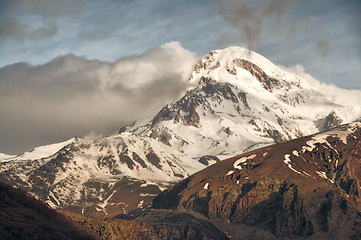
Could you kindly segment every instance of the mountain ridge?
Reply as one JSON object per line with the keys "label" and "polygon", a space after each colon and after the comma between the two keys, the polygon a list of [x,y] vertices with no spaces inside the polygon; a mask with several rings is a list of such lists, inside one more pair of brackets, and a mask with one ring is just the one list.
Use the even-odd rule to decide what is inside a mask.
{"label": "mountain ridge", "polygon": [[156,209],[168,209],[176,211],[194,211],[205,216],[221,230],[228,233],[233,238],[249,238],[253,239],[261,237],[265,234],[267,239],[275,239],[279,238],[290,239],[298,238],[305,239],[358,239],[360,235],[361,207],[360,188],[361,176],[359,172],[361,152],[361,122],[341,126],[325,132],[258,149],[217,163],[191,176],[162,193],[153,200],[152,207]]}

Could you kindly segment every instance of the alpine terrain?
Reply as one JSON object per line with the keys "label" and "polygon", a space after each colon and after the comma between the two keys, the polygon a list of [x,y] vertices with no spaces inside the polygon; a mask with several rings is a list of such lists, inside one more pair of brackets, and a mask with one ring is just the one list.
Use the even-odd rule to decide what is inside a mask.
{"label": "alpine terrain", "polygon": [[[86,215],[112,216],[132,210],[149,208],[154,197],[171,185],[210,165],[235,155],[265,146],[328,130],[341,124],[353,122],[361,118],[361,105],[348,105],[336,97],[327,95],[327,86],[323,86],[315,80],[302,78],[279,68],[257,53],[238,47],[231,47],[221,50],[212,51],[197,63],[194,70],[190,75],[190,82],[192,86],[180,99],[164,107],[150,120],[137,122],[130,126],[121,127],[118,135],[92,140],[74,138],[62,143],[39,147],[17,156],[0,155],[1,162],[0,179],[31,193],[54,208]],[[291,160],[282,155],[285,166],[290,166],[301,174],[293,172],[297,178],[304,177],[308,174],[318,179],[321,175],[315,175],[306,168],[301,171],[292,165],[293,158],[290,154]],[[334,181],[328,169],[316,169]],[[273,189],[279,190],[282,183],[273,183]],[[227,162],[215,166],[222,166]]]}

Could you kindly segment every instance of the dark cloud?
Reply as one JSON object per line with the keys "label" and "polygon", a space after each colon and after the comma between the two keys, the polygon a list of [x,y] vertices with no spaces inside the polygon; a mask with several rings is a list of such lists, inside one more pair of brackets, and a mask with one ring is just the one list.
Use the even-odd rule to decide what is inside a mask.
{"label": "dark cloud", "polygon": [[4,40],[8,39],[13,40],[24,40],[29,39],[34,40],[52,37],[56,34],[58,30],[56,26],[52,24],[49,24],[49,23],[42,27],[34,28],[26,23],[24,23],[15,18],[11,17],[5,19],[3,23],[0,26],[0,39]]}
{"label": "dark cloud", "polygon": [[76,135],[83,136],[92,131],[104,134],[109,134],[115,132],[124,124],[153,115],[167,103],[178,97],[189,87],[187,79],[196,60],[191,52],[182,48],[178,42],[172,42],[148,51],[141,55],[123,58],[113,63],[91,60],[73,55],[60,56],[50,62],[43,65],[34,66],[24,63],[9,65],[0,69],[0,112],[4,113],[0,120],[0,152],[19,153],[35,146],[67,139]]}
{"label": "dark cloud", "polygon": [[135,41],[139,39],[137,37],[126,34],[120,34],[112,32],[111,33],[107,32],[100,32],[97,30],[93,30],[95,31],[83,31],[80,33],[80,37],[90,40],[98,41],[110,39],[115,39],[119,41],[129,42],[130,41]]}
{"label": "dark cloud", "polygon": [[86,5],[86,1],[82,0],[60,0],[62,1],[56,0],[12,0],[9,4],[8,8],[16,9],[17,8],[23,11],[46,18],[67,17],[65,16],[75,15],[85,9]]}
{"label": "dark cloud", "polygon": [[316,51],[324,57],[326,57],[328,55],[329,47],[328,43],[324,40],[320,40],[315,44],[314,48]]}
{"label": "dark cloud", "polygon": [[85,1],[67,0],[58,1],[56,0],[14,0],[8,1],[0,2],[0,26],[0,40],[33,40],[46,39],[52,37],[57,34],[58,28],[55,20],[58,18],[62,18],[79,14],[85,7]]}
{"label": "dark cloud", "polygon": [[285,10],[289,7],[289,1],[285,0],[263,0],[257,1],[235,0],[227,0],[225,1],[220,1],[219,8],[219,13],[227,23],[238,31],[245,42],[250,49],[253,49],[259,45],[261,41],[261,34],[263,30],[265,20],[270,21],[276,22],[274,26],[276,30],[277,25],[282,19],[284,15]]}
{"label": "dark cloud", "polygon": [[2,37],[18,39],[19,38],[23,38],[24,33],[26,30],[26,25],[14,18],[7,18],[0,26],[0,36]]}

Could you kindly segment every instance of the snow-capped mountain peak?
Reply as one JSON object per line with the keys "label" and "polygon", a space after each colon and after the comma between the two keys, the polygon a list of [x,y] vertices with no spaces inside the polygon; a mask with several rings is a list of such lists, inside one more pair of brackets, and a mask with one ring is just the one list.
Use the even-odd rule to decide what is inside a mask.
{"label": "snow-capped mountain peak", "polygon": [[164,107],[147,125],[136,124],[128,130],[147,136],[150,136],[179,149],[189,156],[196,159],[201,157],[201,153],[209,155],[216,155],[223,158],[239,153],[240,149],[248,150],[259,146],[283,141],[325,130],[337,125],[354,121],[361,116],[361,107],[356,105],[345,106],[327,96],[326,88],[321,89],[319,85],[278,67],[264,57],[250,50],[239,47],[230,47],[225,49],[212,51],[198,62],[190,76],[190,81],[195,87],[187,92],[184,96],[177,101]]}

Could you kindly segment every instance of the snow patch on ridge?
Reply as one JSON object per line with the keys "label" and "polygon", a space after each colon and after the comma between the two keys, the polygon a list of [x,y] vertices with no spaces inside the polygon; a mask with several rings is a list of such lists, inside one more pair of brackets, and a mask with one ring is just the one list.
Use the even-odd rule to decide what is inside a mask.
{"label": "snow patch on ridge", "polygon": [[322,171],[318,171],[316,170],[317,175],[322,178],[328,180],[332,183],[334,184],[334,179],[329,179],[326,174],[326,172]]}
{"label": "snow patch on ridge", "polygon": [[107,205],[109,204],[108,202],[113,196],[117,191],[118,190],[114,190],[105,200],[102,196],[101,202],[102,200],[103,202],[102,204],[98,204],[98,206],[102,208],[106,216],[107,214],[108,216],[108,212],[106,210]]}
{"label": "snow patch on ridge", "polygon": [[245,164],[248,160],[254,159],[256,156],[256,154],[252,154],[252,155],[245,157],[243,157],[235,161],[233,165],[234,169],[236,169],[241,170],[242,168],[243,167],[239,164],[243,164],[241,163]]}
{"label": "snow patch on ridge", "polygon": [[[345,144],[347,144],[347,137],[354,133],[358,128],[361,128],[361,123],[356,122],[350,124],[346,131],[342,129],[336,129],[325,132],[327,133],[323,133],[317,134],[318,135],[311,137],[313,138],[305,143],[309,146],[302,146],[302,152],[305,153],[306,151],[310,152],[314,149],[316,148],[316,144],[322,144],[322,143],[326,144],[329,148],[333,149],[329,142],[327,140],[328,137],[335,137],[339,139]],[[336,148],[334,150],[337,152]]]}
{"label": "snow patch on ridge", "polygon": [[228,171],[227,175],[226,173],[227,176],[233,174],[234,172],[234,170],[229,170],[231,171]]}
{"label": "snow patch on ridge", "polygon": [[293,168],[291,164],[292,162],[290,158],[290,154],[287,154],[284,156],[285,158],[284,162],[288,167],[289,168],[293,171],[301,175],[302,175],[302,173]]}

